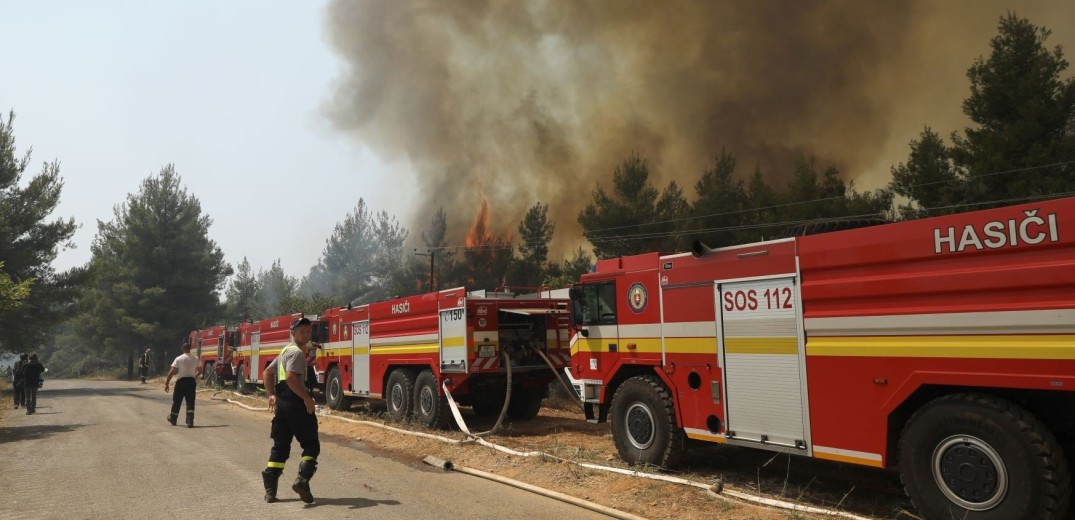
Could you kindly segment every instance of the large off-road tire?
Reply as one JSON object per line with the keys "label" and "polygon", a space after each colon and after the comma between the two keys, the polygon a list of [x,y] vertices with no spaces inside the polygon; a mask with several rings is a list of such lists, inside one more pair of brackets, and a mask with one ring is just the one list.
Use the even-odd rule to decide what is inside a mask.
{"label": "large off-road tire", "polygon": [[644,375],[628,379],[617,389],[611,403],[611,428],[614,440],[621,458],[630,463],[666,467],[674,467],[682,457],[686,446],[684,432],[676,425],[673,399],[668,390],[657,376]]}
{"label": "large off-road tire", "polygon": [[450,417],[450,411],[446,396],[440,394],[436,378],[431,370],[427,369],[419,374],[415,380],[414,389],[414,412],[415,420],[420,424],[430,428],[443,429],[449,425]]}
{"label": "large off-road tire", "polygon": [[475,414],[480,417],[497,417],[503,408],[504,400],[504,396],[503,387],[497,389],[495,394],[487,392],[471,396],[471,406]]}
{"label": "large off-road tire", "polygon": [[385,390],[384,395],[387,405],[387,413],[390,419],[397,421],[404,421],[412,415],[414,390],[412,375],[407,369],[395,369],[390,373]]}
{"label": "large off-road tire", "polygon": [[217,379],[215,371],[215,365],[211,363],[208,363],[203,370],[204,385],[208,388],[215,387],[217,383]]}
{"label": "large off-road tire", "polygon": [[1053,434],[1036,418],[1025,409],[1008,400],[983,394],[964,393],[941,397],[925,405],[910,418],[900,438],[899,455],[901,479],[907,494],[921,515],[928,520],[956,518],[970,520],[1064,519],[1070,502],[1071,479],[1066,459]]}
{"label": "large off-road tire", "polygon": [[244,365],[239,367],[236,381],[237,389],[239,393],[244,395],[249,393],[251,389],[251,385],[246,381],[246,366]]}
{"label": "large off-road tire", "polygon": [[527,390],[517,389],[512,392],[511,400],[508,407],[507,414],[508,418],[515,421],[522,421],[534,419],[539,413],[544,397],[544,393],[539,389],[533,389]]}
{"label": "large off-road tire", "polygon": [[344,390],[342,382],[342,378],[338,367],[333,367],[329,372],[325,387],[325,395],[326,401],[330,408],[334,410],[349,410],[351,403],[351,397],[344,395]]}

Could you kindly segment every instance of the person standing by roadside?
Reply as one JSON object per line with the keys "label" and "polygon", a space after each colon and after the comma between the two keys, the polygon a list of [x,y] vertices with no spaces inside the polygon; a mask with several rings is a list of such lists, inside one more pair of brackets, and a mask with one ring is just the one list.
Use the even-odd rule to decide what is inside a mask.
{"label": "person standing by roadside", "polygon": [[148,371],[151,361],[151,348],[146,348],[140,358],[140,363],[139,361],[141,383],[145,385],[147,381]]}
{"label": "person standing by roadside", "polygon": [[23,382],[25,397],[26,415],[34,414],[36,410],[38,388],[41,381],[41,376],[46,369],[39,363],[36,353],[29,356],[29,362],[23,366]]}
{"label": "person standing by roadside", "polygon": [[12,378],[14,401],[14,408],[17,409],[21,406],[25,406],[25,393],[23,367],[28,363],[28,355],[23,353],[12,369]]}
{"label": "person standing by roadside", "polygon": [[178,376],[174,391],[171,412],[167,418],[168,422],[173,426],[177,425],[178,414],[183,401],[186,400],[186,424],[188,428],[193,428],[195,408],[196,384],[196,378],[201,375],[202,370],[198,358],[191,353],[191,346],[189,342],[184,342],[181,348],[182,354],[175,358],[166,377],[165,392],[169,391],[170,384],[173,376]]}
{"label": "person standing by roadside", "polygon": [[263,379],[269,399],[269,410],[274,413],[270,436],[274,441],[266,468],[262,473],[265,492],[265,502],[276,503],[278,482],[290,453],[292,440],[297,439],[303,451],[297,477],[291,488],[299,495],[303,502],[308,504],[314,501],[309,483],[317,469],[320,446],[318,436],[318,424],[315,412],[315,403],[308,391],[304,382],[307,372],[306,358],[313,347],[311,321],[305,317],[292,324],[293,343],[289,345],[268,365],[263,374]]}

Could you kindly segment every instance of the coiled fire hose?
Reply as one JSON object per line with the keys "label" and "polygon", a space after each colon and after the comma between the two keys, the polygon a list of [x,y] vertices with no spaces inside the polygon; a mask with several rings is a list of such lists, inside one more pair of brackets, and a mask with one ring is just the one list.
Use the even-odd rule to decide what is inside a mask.
{"label": "coiled fire hose", "polygon": [[494,433],[499,430],[510,406],[510,402],[513,384],[512,377],[512,365],[508,353],[501,351],[507,376],[506,391],[503,405],[497,420],[493,427],[489,431],[474,433],[470,432],[460,412],[457,404],[450,392],[447,381],[442,382],[442,388],[444,391],[450,408],[460,430],[470,438],[475,439]]}

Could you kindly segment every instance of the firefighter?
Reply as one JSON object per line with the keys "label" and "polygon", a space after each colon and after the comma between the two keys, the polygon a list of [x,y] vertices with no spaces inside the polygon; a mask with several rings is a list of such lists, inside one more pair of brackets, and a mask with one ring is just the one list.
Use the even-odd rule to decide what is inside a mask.
{"label": "firefighter", "polygon": [[293,341],[268,366],[262,376],[269,399],[269,410],[274,413],[270,436],[274,441],[266,468],[262,473],[265,490],[265,502],[276,503],[278,482],[290,453],[292,438],[297,439],[303,451],[297,477],[292,488],[306,504],[312,503],[314,499],[310,489],[309,481],[316,471],[320,446],[318,438],[318,425],[315,413],[315,403],[305,386],[306,358],[313,347],[311,342],[312,327],[309,319],[303,318],[293,323],[291,328]]}
{"label": "firefighter", "polygon": [[42,381],[41,376],[46,370],[38,361],[37,354],[30,354],[28,362],[22,367],[23,375],[23,383],[25,395],[24,400],[27,415],[35,413],[37,401],[37,393]]}
{"label": "firefighter", "polygon": [[171,411],[167,418],[168,422],[173,426],[177,425],[178,413],[183,401],[186,400],[186,424],[188,428],[193,428],[195,408],[196,378],[201,375],[202,370],[198,358],[191,353],[191,344],[187,341],[181,346],[182,354],[176,357],[172,364],[166,377],[165,392],[169,391],[172,376],[178,376],[174,390]]}
{"label": "firefighter", "polygon": [[151,348],[146,348],[140,358],[139,364],[140,370],[140,378],[142,384],[146,384],[147,374],[148,376],[148,370],[151,360]]}
{"label": "firefighter", "polygon": [[16,409],[26,404],[24,379],[23,369],[28,362],[28,354],[22,353],[19,359],[12,369],[12,377],[14,400],[14,408]]}

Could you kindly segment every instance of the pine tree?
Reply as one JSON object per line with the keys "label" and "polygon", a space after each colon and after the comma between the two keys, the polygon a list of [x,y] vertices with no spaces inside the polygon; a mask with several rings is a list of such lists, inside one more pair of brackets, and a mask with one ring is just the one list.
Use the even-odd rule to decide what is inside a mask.
{"label": "pine tree", "polygon": [[518,247],[519,257],[514,260],[509,278],[512,285],[527,287],[536,287],[542,283],[546,266],[549,249],[549,244],[555,230],[555,224],[548,219],[548,205],[538,202],[530,207],[518,227],[520,243]]}
{"label": "pine tree", "polygon": [[1006,199],[1075,192],[1075,164],[1064,164],[1075,160],[1075,78],[1061,79],[1068,64],[1059,45],[1051,50],[1045,46],[1051,32],[1011,13],[1000,18],[998,35],[992,39],[989,58],[979,57],[967,73],[971,86],[971,94],[963,103],[963,112],[978,126],[965,128],[962,136],[953,132],[952,159],[967,177],[975,202],[1002,201]]}
{"label": "pine tree", "polygon": [[8,311],[0,313],[0,352],[35,349],[44,344],[51,330],[61,318],[69,313],[85,274],[81,268],[59,273],[51,266],[61,248],[67,247],[77,227],[73,219],[49,219],[58,206],[63,186],[59,163],[55,161],[44,164],[40,172],[26,180],[25,175],[31,159],[29,150],[20,157],[17,153],[13,123],[15,115],[11,111],[6,119],[0,116],[0,258],[4,263],[4,278],[13,282],[7,293]]}
{"label": "pine tree", "polygon": [[224,261],[222,251],[208,235],[211,218],[203,213],[198,199],[187,192],[173,166],[169,165],[143,181],[138,192],[128,195],[127,200],[115,208],[113,221],[98,223],[98,233],[92,246],[91,281],[82,296],[82,315],[75,321],[87,340],[96,342],[116,356],[127,355],[128,377],[133,377],[133,354],[148,346],[158,353],[157,364],[162,362],[164,349],[173,350],[190,331],[221,319],[220,291],[232,270]]}

